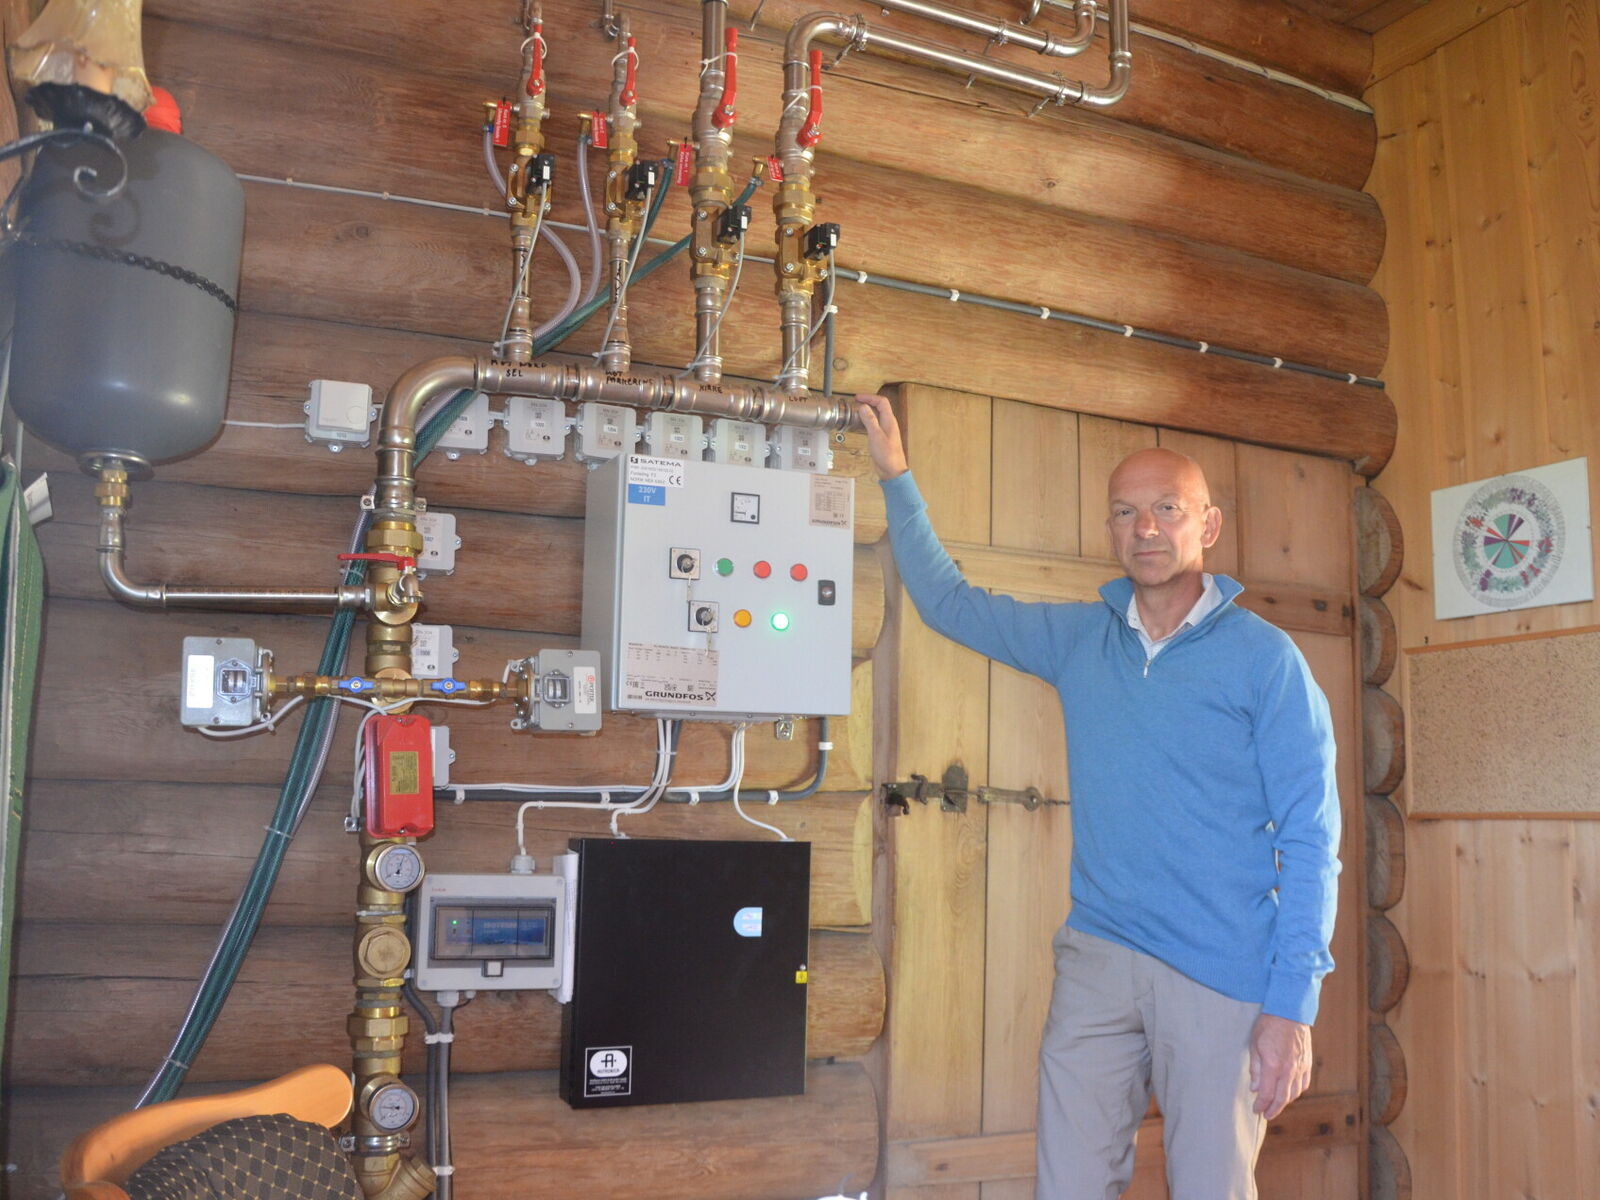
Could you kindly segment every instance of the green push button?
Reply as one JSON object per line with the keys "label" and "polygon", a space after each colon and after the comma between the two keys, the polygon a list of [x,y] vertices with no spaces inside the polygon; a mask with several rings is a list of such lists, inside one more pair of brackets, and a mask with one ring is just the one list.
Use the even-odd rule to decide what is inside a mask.
{"label": "green push button", "polygon": [[725,557],[717,560],[715,567],[716,572],[722,576],[728,576],[732,574],[734,567],[733,561]]}

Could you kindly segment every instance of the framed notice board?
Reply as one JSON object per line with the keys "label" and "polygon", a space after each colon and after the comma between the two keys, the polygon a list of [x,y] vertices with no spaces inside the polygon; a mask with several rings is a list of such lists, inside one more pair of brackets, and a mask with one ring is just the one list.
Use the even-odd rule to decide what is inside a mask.
{"label": "framed notice board", "polygon": [[1405,650],[1410,708],[1406,732],[1410,754],[1407,789],[1411,816],[1507,818],[1547,817],[1567,819],[1600,817],[1600,626]]}

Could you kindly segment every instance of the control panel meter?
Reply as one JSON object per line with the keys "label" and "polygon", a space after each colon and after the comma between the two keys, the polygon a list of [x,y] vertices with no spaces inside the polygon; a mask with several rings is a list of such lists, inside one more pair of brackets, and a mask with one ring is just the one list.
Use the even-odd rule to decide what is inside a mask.
{"label": "control panel meter", "polygon": [[711,721],[848,714],[851,698],[854,479],[820,473],[629,454],[606,463],[590,474],[587,497],[582,644],[600,651],[604,702],[613,711]]}
{"label": "control panel meter", "polygon": [[417,924],[414,931],[416,987],[424,991],[479,990],[542,990],[559,988],[562,982],[567,899],[565,879],[552,875],[430,874],[418,890]]}

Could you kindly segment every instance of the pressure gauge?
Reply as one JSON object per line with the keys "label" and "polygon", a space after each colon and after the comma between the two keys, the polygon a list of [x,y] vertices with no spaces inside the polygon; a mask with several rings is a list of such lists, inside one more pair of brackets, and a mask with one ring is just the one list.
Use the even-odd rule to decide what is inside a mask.
{"label": "pressure gauge", "polygon": [[417,1119],[419,1103],[415,1092],[405,1084],[392,1077],[385,1079],[381,1077],[373,1081],[377,1086],[369,1092],[366,1108],[367,1116],[374,1126],[385,1133],[397,1133],[407,1128]]}
{"label": "pressure gauge", "polygon": [[384,890],[401,893],[410,891],[419,885],[424,875],[424,866],[421,856],[413,845],[401,843],[391,843],[378,847],[368,861],[368,874],[373,883]]}

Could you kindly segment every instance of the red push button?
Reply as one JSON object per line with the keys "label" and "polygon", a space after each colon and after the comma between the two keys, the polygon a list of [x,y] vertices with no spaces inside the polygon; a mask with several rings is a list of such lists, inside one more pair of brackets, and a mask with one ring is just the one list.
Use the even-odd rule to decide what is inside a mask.
{"label": "red push button", "polygon": [[762,560],[755,563],[753,567],[753,571],[756,577],[764,579],[770,577],[772,569],[769,562]]}
{"label": "red push button", "polygon": [[796,581],[804,581],[808,576],[808,571],[805,565],[801,564],[796,564],[791,567],[790,574],[791,578]]}

